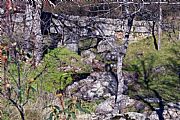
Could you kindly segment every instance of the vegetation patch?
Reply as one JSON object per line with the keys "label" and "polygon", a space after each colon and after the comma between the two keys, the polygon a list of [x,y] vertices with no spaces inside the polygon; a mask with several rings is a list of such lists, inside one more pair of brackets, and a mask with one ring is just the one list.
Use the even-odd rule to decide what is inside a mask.
{"label": "vegetation patch", "polygon": [[[137,74],[137,79],[138,79],[135,84],[131,85],[129,85],[129,94],[131,97],[142,98],[147,100],[149,98],[156,99],[161,100],[161,99],[165,102],[179,102],[180,98],[180,94],[175,91],[179,91],[180,85],[179,81],[180,63],[180,41],[169,41],[167,37],[164,35],[162,40],[161,43],[161,49],[158,51],[154,49],[153,42],[153,38],[150,37],[131,44],[129,46],[125,60],[125,65],[124,70],[131,72],[136,72]],[[157,106],[158,101],[157,103],[151,105]]]}

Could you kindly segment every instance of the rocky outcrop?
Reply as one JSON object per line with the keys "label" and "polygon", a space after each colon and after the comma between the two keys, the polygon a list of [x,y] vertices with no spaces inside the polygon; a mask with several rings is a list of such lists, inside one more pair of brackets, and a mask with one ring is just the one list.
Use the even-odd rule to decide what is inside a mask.
{"label": "rocky outcrop", "polygon": [[116,87],[117,85],[116,80],[112,74],[108,72],[95,72],[93,73],[85,79],[83,79],[77,82],[75,82],[71,85],[67,87],[66,91],[67,95],[71,96],[75,96],[82,99],[90,101],[95,100],[102,98],[108,98],[113,95],[115,95],[117,87]]}
{"label": "rocky outcrop", "polygon": [[[115,40],[116,39],[115,34],[117,31],[123,31],[123,21],[119,19],[111,19],[105,18],[89,17],[71,16],[60,14],[57,18],[52,20],[53,24],[51,25],[54,26],[50,28],[50,32],[53,33],[58,33],[62,34],[63,38],[62,40],[66,45],[69,48],[74,51],[76,51],[78,50],[78,46],[77,46],[81,38],[87,38],[85,39],[95,38],[99,38],[103,41],[106,41],[106,44],[113,44],[113,43]],[[112,47],[112,46],[108,46],[108,50],[113,48]],[[97,50],[102,50],[103,49],[99,49]],[[100,52],[102,51],[98,51]]]}
{"label": "rocky outcrop", "polygon": [[[53,21],[56,25],[59,28],[56,30],[55,28],[51,28],[51,32],[54,33],[61,32],[63,31],[57,31],[57,30],[61,30],[62,27],[66,28],[65,29],[65,31],[67,31],[71,30],[73,32],[77,31],[76,35],[77,34],[82,37],[85,36],[90,36],[88,37],[95,36],[110,36],[114,35],[116,31],[122,31],[123,29],[123,21],[119,19],[102,18],[94,17],[86,17],[74,16],[62,14],[58,15],[57,19],[53,19]],[[69,33],[64,33],[67,34]]]}

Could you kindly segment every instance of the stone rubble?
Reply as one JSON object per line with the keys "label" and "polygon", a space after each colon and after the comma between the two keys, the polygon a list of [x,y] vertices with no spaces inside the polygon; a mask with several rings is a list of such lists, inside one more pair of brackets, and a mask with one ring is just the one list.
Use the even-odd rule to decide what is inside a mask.
{"label": "stone rubble", "polygon": [[117,86],[116,80],[112,74],[108,72],[95,72],[93,73],[85,79],[78,81],[80,82],[75,82],[70,86],[68,86],[66,90],[67,94],[67,95],[71,96],[75,96],[82,99],[90,101],[102,98],[107,98],[113,95],[115,95]]}
{"label": "stone rubble", "polygon": [[[150,108],[146,107],[145,104],[137,100],[133,99],[132,99],[126,95],[119,95],[118,94],[116,104],[115,101],[116,89],[115,89],[117,84],[115,79],[113,75],[109,72],[93,72],[85,79],[80,80],[67,87],[66,91],[67,95],[71,96],[75,96],[81,99],[89,101],[98,100],[102,98],[107,100],[100,103],[96,108],[95,113],[87,120],[110,120],[114,118],[118,118],[118,120],[124,120],[128,119],[139,120],[159,120],[158,116],[156,112],[157,111],[151,111]],[[168,103],[163,112],[163,116],[165,120],[180,120],[180,104],[178,103]],[[126,84],[131,83],[137,81],[133,81],[135,75],[133,74],[128,75],[126,72],[125,75]],[[119,110],[121,110],[121,114],[119,114]]]}

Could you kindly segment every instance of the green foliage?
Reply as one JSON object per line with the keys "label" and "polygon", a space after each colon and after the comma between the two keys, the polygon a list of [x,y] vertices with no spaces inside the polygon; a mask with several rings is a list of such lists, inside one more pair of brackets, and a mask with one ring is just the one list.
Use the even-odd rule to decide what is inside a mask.
{"label": "green foliage", "polygon": [[71,83],[72,83],[73,79],[72,81],[71,73],[64,73],[55,71],[53,72],[49,71],[45,73],[42,78],[41,77],[43,83],[42,85],[44,86],[44,90],[50,92],[56,92],[58,90],[64,90],[67,86],[68,85]]}
{"label": "green foliage", "polygon": [[[81,69],[77,72],[81,73],[88,72],[92,69],[90,67],[86,65],[81,61],[81,57],[75,53],[65,48],[58,48],[51,51],[47,54],[45,56],[42,63],[38,66],[35,68],[30,64],[19,60],[19,62],[13,60],[9,61],[8,68],[7,76],[11,86],[11,93],[12,97],[14,100],[18,100],[18,103],[23,104],[30,100],[32,102],[36,101],[37,96],[38,92],[45,91],[52,93],[58,92],[56,91],[58,90],[63,91],[67,86],[68,85],[73,82],[72,73],[73,75],[75,71],[73,69],[74,67]],[[65,112],[70,115],[71,118],[75,118],[75,114],[76,113],[68,111],[69,107],[63,111],[57,110],[56,113],[61,112]],[[3,118],[3,119],[10,118],[7,113],[5,108],[5,110],[2,110]],[[72,69],[66,71],[63,70],[62,67],[68,67],[69,65]],[[20,87],[17,87],[17,83],[19,78],[20,78]],[[78,106],[80,105],[75,105],[77,109],[82,107]],[[28,116],[30,116],[34,114],[33,112],[32,114],[28,114]],[[54,116],[53,112],[50,116]],[[11,107],[12,104],[7,105]],[[19,73],[18,71],[19,68]]]}
{"label": "green foliage", "polygon": [[[68,85],[73,82],[72,74],[74,73],[74,69],[81,69],[77,72],[81,73],[90,71],[90,67],[89,66],[84,64],[81,59],[82,59],[80,56],[73,52],[67,49],[62,47],[63,48],[57,48],[53,50],[52,50],[47,54],[44,57],[42,65],[38,67],[38,69],[36,73],[42,72],[44,68],[45,69],[41,76],[38,80],[38,83],[41,84],[41,85],[45,91],[51,92],[55,92],[58,90],[64,90],[67,86]],[[68,67],[72,68],[70,69],[65,71],[61,68],[66,68]]]}
{"label": "green foliage", "polygon": [[154,50],[153,45],[152,38],[142,40],[138,42],[130,44],[127,55],[125,59],[125,63],[127,66],[123,69],[128,71],[135,72],[139,75],[138,81],[137,85],[138,83],[141,87],[137,89],[134,89],[135,85],[130,86],[129,88],[130,88],[129,92],[131,96],[134,96],[139,95],[145,97],[156,97],[156,96],[153,91],[154,90],[155,90],[160,94],[164,101],[168,102],[172,101],[174,102],[178,102],[180,98],[180,94],[175,91],[179,91],[180,85],[179,81],[180,63],[180,54],[179,56],[180,50],[180,43],[179,41],[173,42],[168,41],[166,37],[164,37],[161,43],[161,50],[159,51]]}
{"label": "green foliage", "polygon": [[[81,59],[82,59],[77,53],[73,52],[66,48],[62,47],[61,48],[57,48],[51,51],[46,55],[45,56],[44,60],[43,58],[44,63],[43,64],[47,65],[47,67],[51,68],[49,69],[59,70],[57,71],[61,71],[65,72],[63,70],[59,69],[58,68],[66,66],[78,67],[81,68],[81,71],[78,72],[89,72],[91,70],[89,66],[84,64]],[[73,72],[73,70],[70,70],[70,72]]]}
{"label": "green foliage", "polygon": [[96,108],[100,103],[104,101],[104,99],[98,99],[100,100],[89,101],[91,102],[81,100],[81,103],[82,107],[86,109],[92,113],[94,113]]}
{"label": "green foliage", "polygon": [[77,111],[84,113],[86,113],[90,114],[90,112],[86,109],[82,107],[81,102],[73,99],[66,99],[65,104],[65,109],[62,109],[61,107],[54,105],[50,105],[44,108],[51,108],[51,110],[50,114],[48,118],[48,120],[59,120],[61,118],[66,118],[66,120],[70,120],[71,119],[75,120],[76,119]]}

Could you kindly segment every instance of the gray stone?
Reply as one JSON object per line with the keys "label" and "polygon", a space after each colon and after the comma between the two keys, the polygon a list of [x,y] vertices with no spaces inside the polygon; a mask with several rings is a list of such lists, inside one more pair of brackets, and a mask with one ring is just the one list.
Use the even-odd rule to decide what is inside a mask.
{"label": "gray stone", "polygon": [[78,44],[66,44],[66,48],[67,48],[72,51],[77,52],[78,52]]}
{"label": "gray stone", "polygon": [[176,103],[171,103],[173,102],[167,104],[168,107],[180,109],[180,102]]}
{"label": "gray stone", "polygon": [[114,44],[115,41],[113,37],[112,38],[108,37],[110,38],[105,38],[103,41],[99,42],[97,49],[98,53],[106,52],[107,51],[111,51],[115,46],[115,42]]}
{"label": "gray stone", "polygon": [[95,111],[96,114],[105,114],[103,115],[107,114],[111,114],[113,112],[114,108],[115,105],[113,101],[115,100],[113,96],[112,98],[110,98],[98,105]]}
{"label": "gray stone", "polygon": [[0,9],[0,13],[1,15],[5,13],[5,10],[1,8]]}
{"label": "gray stone", "polygon": [[109,82],[105,81],[106,82],[102,82],[103,87],[104,86],[108,86],[109,84]]}
{"label": "gray stone", "polygon": [[136,110],[140,112],[140,111],[144,110],[145,106],[142,102],[137,102],[135,105]]}
{"label": "gray stone", "polygon": [[154,111],[153,111],[150,116],[147,117],[151,120],[159,120],[157,113]]}
{"label": "gray stone", "polygon": [[96,56],[95,53],[89,50],[86,50],[81,52],[81,56],[86,58],[86,61],[89,61],[91,64],[94,58],[95,59]]}
{"label": "gray stone", "polygon": [[95,111],[96,114],[106,115],[109,114],[113,116],[114,114],[118,114],[119,110],[121,110],[130,104],[134,102],[135,101],[131,99],[127,96],[123,95],[118,95],[116,104],[115,101],[115,96],[111,96],[111,97],[105,100],[105,101],[98,105]]}
{"label": "gray stone", "polygon": [[[126,118],[137,120],[145,120],[146,118],[147,117],[143,114],[134,112],[128,112],[124,114],[128,117]],[[154,120],[154,119],[153,118],[153,120]]]}
{"label": "gray stone", "polygon": [[[110,73],[104,72],[95,72],[90,74],[92,75],[86,78],[87,79],[80,80],[80,81],[75,83],[75,85],[73,84],[67,87],[66,91],[67,91],[66,93],[71,96],[74,95],[75,95],[79,98],[81,98],[85,100],[95,100],[97,99],[110,97],[110,96],[115,94],[117,86],[116,80],[115,79]],[[103,83],[105,82],[106,84]]]}
{"label": "gray stone", "polygon": [[22,23],[23,21],[23,15],[19,13],[15,13],[17,14],[12,15],[12,21],[16,23]]}

